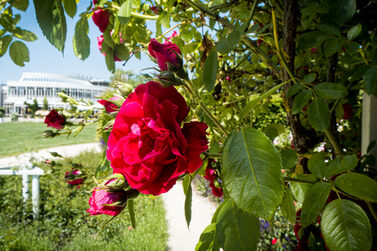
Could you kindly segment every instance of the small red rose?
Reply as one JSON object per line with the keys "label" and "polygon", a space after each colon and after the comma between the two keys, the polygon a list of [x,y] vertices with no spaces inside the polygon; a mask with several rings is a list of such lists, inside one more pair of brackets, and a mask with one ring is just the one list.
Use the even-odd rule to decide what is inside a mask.
{"label": "small red rose", "polygon": [[273,245],[277,243],[277,239],[275,237],[271,242],[272,246]]}
{"label": "small red rose", "polygon": [[168,64],[170,64],[177,68],[181,68],[181,62],[178,55],[181,55],[181,52],[177,45],[168,41],[167,41],[163,44],[159,43],[156,39],[152,39],[150,43],[149,42],[148,50],[151,56],[156,59],[161,71],[167,71],[168,69]]}
{"label": "small red rose", "polygon": [[65,181],[71,185],[79,185],[83,183],[82,172],[80,170],[76,169],[70,172],[66,172],[65,175]]}
{"label": "small red rose", "polygon": [[[98,100],[97,102],[104,106],[107,113],[109,113],[119,110],[119,107],[115,104],[109,101],[101,99],[102,100]],[[109,100],[120,100],[121,98],[115,96],[115,97],[110,98]]]}
{"label": "small red rose", "polygon": [[103,32],[105,31],[109,23],[109,19],[110,15],[105,11],[101,9],[97,9],[93,14],[92,17],[93,22],[97,25],[100,31]]}
{"label": "small red rose", "polygon": [[45,118],[44,123],[47,124],[47,127],[51,127],[56,129],[59,130],[63,129],[66,122],[66,117],[60,114],[55,110],[54,109],[50,111],[50,112]]}

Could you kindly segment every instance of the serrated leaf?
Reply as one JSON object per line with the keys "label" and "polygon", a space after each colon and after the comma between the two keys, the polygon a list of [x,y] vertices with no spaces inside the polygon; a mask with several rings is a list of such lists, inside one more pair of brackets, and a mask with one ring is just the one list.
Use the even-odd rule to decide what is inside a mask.
{"label": "serrated leaf", "polygon": [[76,0],[63,0],[62,3],[63,1],[64,8],[68,16],[72,18],[74,17],[77,11],[77,7]]}
{"label": "serrated leaf", "polygon": [[259,220],[254,216],[248,214],[237,208],[236,204],[231,200],[227,200],[222,207],[217,216],[216,227],[216,235],[220,246],[225,250],[256,250],[257,245],[259,241],[260,229]]}
{"label": "serrated leaf", "polygon": [[340,51],[344,44],[344,40],[340,38],[329,38],[329,39],[325,41],[324,46],[324,52],[326,57],[330,57],[331,56],[337,52]]}
{"label": "serrated leaf", "polygon": [[16,65],[22,66],[26,65],[23,63],[28,62],[29,62],[29,51],[25,44],[23,42],[19,41],[14,41],[10,46],[9,50],[9,54],[12,60]]}
{"label": "serrated leaf", "polygon": [[323,152],[319,152],[321,153],[316,153],[311,156],[308,162],[308,168],[312,174],[315,174],[318,178],[322,179],[321,178],[325,177],[325,172],[326,174],[327,168],[325,162],[325,153]]}
{"label": "serrated leaf", "polygon": [[222,54],[226,54],[227,53],[236,47],[240,41],[242,33],[239,29],[234,29],[229,35],[229,36],[219,41],[217,45],[216,46],[217,50]]}
{"label": "serrated leaf", "polygon": [[188,175],[186,175],[183,181],[183,188],[185,196],[184,210],[187,227],[189,228],[191,220],[192,212],[192,192],[191,181],[191,177]]}
{"label": "serrated leaf", "polygon": [[366,214],[360,206],[351,201],[343,199],[337,199],[328,204],[323,212],[321,224],[321,231],[325,241],[330,250],[335,251],[369,251],[372,244],[372,234],[369,220]]}
{"label": "serrated leaf", "polygon": [[219,248],[216,237],[216,224],[214,223],[212,223],[204,229],[205,230],[201,233],[199,241],[197,244],[195,248],[195,251],[215,251],[219,250]]}
{"label": "serrated leaf", "polygon": [[329,178],[335,175],[339,174],[343,172],[349,171],[356,167],[358,162],[357,156],[353,155],[346,155],[344,156],[340,156],[336,157],[333,161],[330,162],[326,170],[325,177]]}
{"label": "serrated leaf", "polygon": [[18,29],[13,32],[14,36],[25,41],[34,41],[38,39],[38,38],[33,32],[26,30]]}
{"label": "serrated leaf", "polygon": [[327,39],[328,39],[329,35],[320,31],[311,31],[313,32],[309,32],[305,33],[299,37],[297,48],[297,49],[302,50],[306,49],[310,49],[316,46],[318,46]]}
{"label": "serrated leaf", "polygon": [[360,23],[356,25],[351,28],[347,33],[347,38],[348,40],[352,40],[356,38],[360,33],[362,29],[362,27]]}
{"label": "serrated leaf", "polygon": [[218,67],[218,58],[216,49],[212,49],[207,58],[204,65],[202,77],[203,79],[205,89],[211,92],[213,91],[216,80]]}
{"label": "serrated leaf", "polygon": [[127,0],[123,2],[119,9],[118,13],[118,17],[121,24],[126,24],[131,16],[132,9],[133,5],[133,1],[131,0]]}
{"label": "serrated leaf", "polygon": [[130,217],[131,224],[133,229],[136,229],[136,220],[135,216],[134,201],[135,200],[131,199],[127,201],[127,206]]}
{"label": "serrated leaf", "polygon": [[1,38],[0,39],[0,57],[1,57],[6,53],[10,43],[11,43],[12,39],[13,39],[12,36],[8,35],[5,36]]}
{"label": "serrated leaf", "polygon": [[115,48],[115,54],[120,60],[124,61],[129,59],[130,53],[127,47],[128,46],[116,44],[114,50]]}
{"label": "serrated leaf", "polygon": [[15,1],[11,1],[11,5],[17,9],[18,9],[22,11],[26,11],[26,9],[27,9],[29,5],[29,1],[27,0],[13,0]]}
{"label": "serrated leaf", "polygon": [[280,156],[276,149],[265,134],[255,129],[251,128],[246,128],[228,137],[225,144],[223,154],[223,159],[222,176],[225,188],[238,207],[252,214],[269,219],[271,217],[282,200],[283,184],[281,177],[281,161]]}
{"label": "serrated leaf", "polygon": [[287,186],[285,189],[283,200],[281,206],[281,208],[282,216],[290,222],[293,223],[297,222],[296,221],[296,211],[295,207],[292,193],[290,188]]}
{"label": "serrated leaf", "polygon": [[61,1],[49,0],[33,0],[37,19],[39,25],[44,35],[50,43],[60,51],[63,53],[66,39],[66,33],[67,31],[65,15]]}
{"label": "serrated leaf", "polygon": [[[294,197],[298,202],[303,203],[305,196],[305,195],[310,187],[313,185],[309,183],[293,182],[291,182],[290,185],[291,190]],[[307,174],[305,175],[298,175],[294,178],[299,178],[300,180],[304,180],[312,182],[314,182],[318,181],[314,174]]]}
{"label": "serrated leaf", "polygon": [[109,49],[106,54],[105,56],[105,60],[106,64],[108,70],[113,73],[115,70],[115,64],[114,59],[113,50]]}
{"label": "serrated leaf", "polygon": [[287,93],[287,97],[289,98],[296,94],[300,91],[305,88],[305,86],[301,84],[295,84],[293,85],[292,85],[289,89]]}
{"label": "serrated leaf", "polygon": [[303,227],[307,226],[315,222],[317,217],[322,210],[329,195],[332,187],[330,183],[322,182],[318,182],[310,187],[305,195],[303,203],[300,222]]}
{"label": "serrated leaf", "polygon": [[308,104],[312,97],[312,92],[306,89],[304,89],[298,93],[295,97],[293,101],[292,108],[292,114],[296,114],[302,111],[303,108]]}
{"label": "serrated leaf", "polygon": [[348,93],[346,89],[343,85],[336,83],[325,82],[319,84],[314,87],[315,92],[321,97],[325,98],[326,99],[340,99],[345,97]]}
{"label": "serrated leaf", "polygon": [[363,77],[364,83],[364,87],[366,92],[369,94],[375,93],[375,92],[377,89],[377,68],[374,68],[370,69],[365,73]]}
{"label": "serrated leaf", "polygon": [[312,102],[308,107],[308,120],[311,126],[315,129],[319,131],[324,131],[329,127],[330,123],[330,119],[329,108],[327,103],[324,99],[320,98],[315,98]]}
{"label": "serrated leaf", "polygon": [[372,202],[377,203],[377,182],[365,175],[357,173],[346,173],[337,177],[335,181],[335,186],[345,192],[358,198],[368,201]]}
{"label": "serrated leaf", "polygon": [[85,16],[82,16],[75,26],[75,33],[73,39],[73,49],[75,54],[78,59],[84,60],[89,56],[90,52],[90,40],[88,36],[89,29],[88,22]]}
{"label": "serrated leaf", "polygon": [[289,169],[294,167],[295,166],[296,166],[298,160],[298,156],[296,152],[292,149],[288,148],[284,148],[280,150],[281,160],[282,158],[282,164],[284,169]]}

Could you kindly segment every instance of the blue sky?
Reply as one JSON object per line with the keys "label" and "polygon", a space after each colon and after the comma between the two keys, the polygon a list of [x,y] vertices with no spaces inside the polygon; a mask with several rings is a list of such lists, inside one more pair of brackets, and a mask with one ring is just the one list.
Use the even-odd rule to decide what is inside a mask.
{"label": "blue sky", "polygon": [[[5,83],[9,80],[18,80],[21,76],[22,72],[41,72],[67,74],[81,74],[92,77],[108,80],[112,74],[107,70],[104,57],[98,50],[96,36],[102,35],[97,26],[94,25],[91,19],[89,20],[89,36],[91,41],[90,56],[84,61],[77,59],[72,48],[72,39],[74,31],[74,26],[78,19],[78,15],[87,8],[89,1],[79,1],[77,14],[73,20],[66,15],[67,23],[67,38],[64,53],[64,55],[51,45],[43,35],[36,20],[33,1],[29,1],[30,5],[26,12],[21,12],[21,20],[18,25],[22,28],[32,31],[38,36],[38,40],[31,42],[24,42],[29,49],[30,57],[30,62],[26,63],[24,67],[20,67],[14,64],[10,58],[8,52],[2,57],[0,57],[0,83]],[[134,57],[123,67],[121,62],[116,64],[117,68],[127,70],[131,70],[137,74],[141,69],[154,66],[147,55],[142,54],[142,60],[139,60]]]}

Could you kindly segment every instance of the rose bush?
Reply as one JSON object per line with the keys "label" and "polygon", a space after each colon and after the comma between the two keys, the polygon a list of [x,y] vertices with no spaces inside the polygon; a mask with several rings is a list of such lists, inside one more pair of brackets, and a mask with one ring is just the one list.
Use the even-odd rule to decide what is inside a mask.
{"label": "rose bush", "polygon": [[63,129],[66,122],[66,120],[65,116],[60,114],[55,110],[54,109],[50,111],[50,112],[45,118],[44,123],[47,124],[48,127],[51,127],[59,130]]}
{"label": "rose bush", "polygon": [[189,109],[183,97],[178,93],[174,87],[163,87],[158,83],[151,81],[137,87],[134,92],[129,95],[118,113],[108,140],[107,157],[110,162],[114,172],[123,174],[131,187],[145,194],[159,195],[170,190],[180,176],[185,173],[192,173],[202,165],[202,161],[199,155],[208,149],[206,135],[207,125],[201,122],[187,122],[181,129],[181,124],[188,114]]}

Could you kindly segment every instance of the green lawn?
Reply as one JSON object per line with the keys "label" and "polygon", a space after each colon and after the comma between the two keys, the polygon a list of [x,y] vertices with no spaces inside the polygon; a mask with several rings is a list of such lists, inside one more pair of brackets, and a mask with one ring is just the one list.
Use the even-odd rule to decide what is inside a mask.
{"label": "green lawn", "polygon": [[22,122],[13,122],[9,123],[0,123],[0,157],[10,156],[33,151],[46,148],[58,146],[85,143],[95,142],[95,124],[83,129],[79,135],[75,137],[71,136],[68,139],[67,136],[60,136],[53,138],[43,138],[42,133],[46,130],[50,129],[44,123]]}

